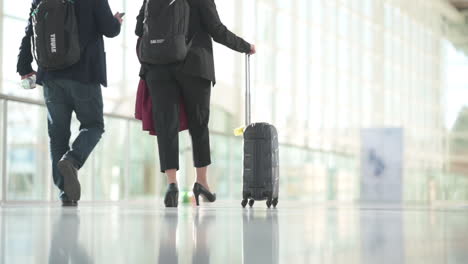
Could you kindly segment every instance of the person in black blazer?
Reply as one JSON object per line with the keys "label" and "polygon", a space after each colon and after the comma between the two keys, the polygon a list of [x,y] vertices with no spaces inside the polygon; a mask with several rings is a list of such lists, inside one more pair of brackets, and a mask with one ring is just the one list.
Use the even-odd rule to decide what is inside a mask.
{"label": "person in black blazer", "polygon": [[[72,66],[62,70],[48,72],[39,68],[37,74],[37,83],[42,85],[44,81],[60,79],[65,79],[87,84],[100,84],[106,87],[107,83],[106,56],[104,49],[104,43],[103,36],[110,38],[117,37],[120,33],[122,20],[119,13],[113,15],[107,0],[81,0],[76,2],[75,6],[78,23],[80,46],[82,50],[79,62]],[[31,40],[33,32],[31,17],[25,30],[25,35],[22,40],[18,57],[17,72],[24,78],[36,73],[32,68],[33,56],[31,50]],[[41,0],[33,0],[30,13],[38,6]]]}
{"label": "person in black blazer", "polygon": [[[52,162],[52,171],[54,182],[60,191],[60,198],[64,206],[76,206],[81,196],[81,189],[78,177],[78,171],[84,164],[104,132],[103,103],[100,85],[107,86],[106,65],[103,36],[111,38],[120,34],[122,19],[119,13],[113,15],[107,0],[79,0],[74,3],[77,17],[81,52],[79,62],[65,69],[54,71],[47,71],[39,67],[36,74],[32,67],[33,56],[31,50],[31,40],[33,36],[32,18],[30,18],[22,40],[18,57],[17,71],[23,80],[31,76],[37,74],[37,83],[43,85],[44,97],[48,113],[48,131],[50,139],[50,147]],[[69,144],[71,135],[70,130],[71,118],[74,111],[80,123],[80,132],[71,147]],[[41,0],[33,0],[30,15],[40,4]]]}
{"label": "person in black blazer", "polygon": [[[189,132],[192,139],[194,164],[197,169],[197,177],[193,191],[198,204],[198,197],[201,193],[208,201],[213,202],[217,198],[210,190],[207,179],[207,168],[211,163],[208,123],[209,121],[211,86],[216,84],[212,39],[238,52],[255,54],[255,46],[250,44],[227,29],[220,20],[214,0],[187,0],[190,6],[190,18],[188,39],[194,39],[184,62],[166,65],[143,65],[140,73],[145,79],[148,84],[153,103],[153,115],[158,143],[161,171],[167,174],[169,184],[165,198],[165,206],[170,207],[177,207],[178,188],[177,184],[176,173],[179,168],[178,135],[179,122],[178,116],[180,97],[185,105],[188,119]],[[143,22],[147,0],[144,1],[137,18],[136,35],[140,37],[143,35]]]}

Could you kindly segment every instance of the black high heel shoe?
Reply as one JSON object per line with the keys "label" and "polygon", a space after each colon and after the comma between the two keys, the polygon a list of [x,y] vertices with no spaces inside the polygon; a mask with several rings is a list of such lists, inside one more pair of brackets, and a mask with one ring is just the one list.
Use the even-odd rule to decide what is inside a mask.
{"label": "black high heel shoe", "polygon": [[214,202],[216,199],[216,195],[215,193],[211,193],[210,191],[200,184],[199,183],[195,183],[193,189],[193,193],[195,197],[197,207],[198,205],[199,207],[199,198],[200,194],[204,196],[209,202]]}
{"label": "black high heel shoe", "polygon": [[164,202],[166,207],[177,207],[178,205],[178,199],[179,191],[177,185],[178,184],[172,183],[171,184],[170,183],[166,192]]}

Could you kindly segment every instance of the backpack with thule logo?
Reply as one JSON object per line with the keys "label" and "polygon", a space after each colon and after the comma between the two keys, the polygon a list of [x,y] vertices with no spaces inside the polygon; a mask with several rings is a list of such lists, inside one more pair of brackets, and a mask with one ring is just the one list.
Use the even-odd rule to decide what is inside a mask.
{"label": "backpack with thule logo", "polygon": [[80,60],[81,51],[79,41],[78,25],[75,10],[74,0],[42,0],[32,14],[32,18],[34,34],[32,42],[33,44],[33,52],[38,65],[45,70],[51,71],[64,69],[76,63]]}
{"label": "backpack with thule logo", "polygon": [[187,0],[147,0],[145,11],[145,18],[143,24],[143,35],[139,49],[139,53],[141,61],[150,64],[168,64],[183,61],[185,58],[191,45],[187,40],[189,24],[190,8]]}

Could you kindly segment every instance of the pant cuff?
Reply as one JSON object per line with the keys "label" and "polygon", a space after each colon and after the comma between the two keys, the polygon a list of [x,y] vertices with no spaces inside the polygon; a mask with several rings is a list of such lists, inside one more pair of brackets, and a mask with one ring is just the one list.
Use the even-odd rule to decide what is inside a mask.
{"label": "pant cuff", "polygon": [[166,170],[176,169],[174,170],[179,171],[179,167],[178,166],[174,168],[169,168],[163,169],[161,166],[161,172],[164,173],[165,173]]}
{"label": "pant cuff", "polygon": [[206,167],[210,165],[211,165],[211,161],[206,161],[204,162],[194,162],[194,166],[197,168],[201,168]]}
{"label": "pant cuff", "polygon": [[72,151],[68,151],[62,158],[63,159],[69,160],[74,166],[75,168],[79,170],[84,165],[76,159],[73,155],[74,154],[70,152]]}

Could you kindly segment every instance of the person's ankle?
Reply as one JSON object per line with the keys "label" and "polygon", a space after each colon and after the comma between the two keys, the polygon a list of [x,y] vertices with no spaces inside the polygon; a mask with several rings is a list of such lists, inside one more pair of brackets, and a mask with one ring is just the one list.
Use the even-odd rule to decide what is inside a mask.
{"label": "person's ankle", "polygon": [[178,184],[178,182],[177,177],[174,177],[170,176],[172,177],[167,177],[167,183],[168,185],[173,184],[179,185]]}
{"label": "person's ankle", "polygon": [[196,182],[201,184],[202,183],[207,183],[207,180],[206,179],[202,179],[196,178]]}
{"label": "person's ankle", "polygon": [[169,185],[172,184],[178,185],[178,184],[177,180],[173,181],[174,180],[168,180],[167,184]]}
{"label": "person's ankle", "polygon": [[207,181],[205,180],[196,180],[196,184],[197,183],[208,189],[209,189],[209,185]]}

